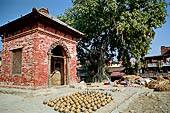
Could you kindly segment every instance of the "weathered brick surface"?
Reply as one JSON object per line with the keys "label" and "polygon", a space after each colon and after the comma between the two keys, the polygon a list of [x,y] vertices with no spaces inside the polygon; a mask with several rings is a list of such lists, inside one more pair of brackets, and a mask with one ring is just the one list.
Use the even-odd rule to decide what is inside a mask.
{"label": "weathered brick surface", "polygon": [[[1,86],[17,87],[26,88],[35,88],[35,89],[43,87],[48,87],[48,53],[47,55],[48,50],[53,43],[57,42],[61,38],[62,42],[66,45],[69,51],[70,57],[71,55],[70,62],[70,77],[71,83],[73,83],[77,82],[76,59],[76,42],[70,40],[72,36],[66,35],[66,39],[60,37],[55,36],[51,36],[37,31],[36,33],[31,34],[15,39],[8,41],[3,43],[2,58],[2,65],[0,79]],[[12,49],[22,48],[22,71],[21,75],[12,75],[11,72],[11,61]],[[65,76],[65,84],[67,84],[67,76]],[[58,32],[58,35],[61,36],[62,32]],[[67,67],[66,63],[64,67]]]}
{"label": "weathered brick surface", "polygon": [[[34,76],[33,78],[34,72],[34,67],[33,63],[34,59],[33,48],[34,50],[34,44],[33,40],[34,36],[33,35],[35,34],[31,34],[24,37],[19,38],[6,42],[3,43],[2,58],[2,62],[1,73],[0,80],[2,85],[19,85],[24,86],[33,85],[34,81]],[[10,51],[18,48],[22,48],[22,74],[20,75],[12,75],[11,72],[11,63],[12,57],[11,59],[12,53],[12,51]]]}

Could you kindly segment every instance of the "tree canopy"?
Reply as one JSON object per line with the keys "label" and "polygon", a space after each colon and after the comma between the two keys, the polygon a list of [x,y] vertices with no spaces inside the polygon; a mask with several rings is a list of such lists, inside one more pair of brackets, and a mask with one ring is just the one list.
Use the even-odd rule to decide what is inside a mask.
{"label": "tree canopy", "polygon": [[166,9],[168,5],[165,0],[72,0],[73,6],[72,8],[68,8],[64,14],[57,17],[62,21],[65,22],[75,28],[86,34],[87,36],[78,40],[78,44],[77,48],[78,54],[78,59],[85,65],[89,67],[89,71],[93,71],[99,81],[102,81],[108,79],[108,77],[103,75],[105,75],[105,64],[106,64],[115,57],[119,60],[123,61],[123,65],[127,68],[131,67],[130,59],[132,58],[136,59],[136,67],[139,68],[140,58],[144,57],[147,53],[150,48],[151,42],[154,38],[155,33],[154,30],[161,27],[166,21],[167,12]]}

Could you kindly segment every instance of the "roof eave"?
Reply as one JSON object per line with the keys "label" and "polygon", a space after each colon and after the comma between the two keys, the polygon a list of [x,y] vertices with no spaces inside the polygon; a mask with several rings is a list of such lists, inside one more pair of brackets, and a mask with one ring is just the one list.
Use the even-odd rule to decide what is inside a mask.
{"label": "roof eave", "polygon": [[[68,29],[74,32],[74,33],[77,37],[78,38],[85,37],[87,36],[83,33],[75,29],[63,22],[57,19],[52,16],[48,15],[47,17],[47,14],[44,14],[40,12],[35,8],[33,8],[31,13],[30,13],[26,15],[16,19],[16,20],[10,22],[2,26],[0,26],[0,35],[4,35],[2,34],[4,33],[6,29],[20,21],[31,16],[32,15],[36,14],[40,14],[40,15],[45,17],[53,21],[54,22],[55,22]],[[56,20],[58,21],[55,21]]]}

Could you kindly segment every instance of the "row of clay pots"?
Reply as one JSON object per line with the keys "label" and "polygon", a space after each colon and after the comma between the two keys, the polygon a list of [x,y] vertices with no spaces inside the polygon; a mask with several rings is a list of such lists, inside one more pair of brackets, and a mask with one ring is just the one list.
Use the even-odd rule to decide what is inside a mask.
{"label": "row of clay pots", "polygon": [[76,112],[77,113],[82,112],[89,113],[93,111],[91,110],[96,111],[98,109],[100,109],[100,107],[104,106],[110,102],[110,101],[114,99],[114,97],[113,96],[109,96],[102,93],[85,92],[77,92],[73,94],[68,96],[64,96],[60,98],[57,98],[53,100],[51,97],[49,100],[49,102],[46,98],[43,102],[43,104],[46,104],[51,107],[54,107],[54,110],[61,112],[68,113]]}

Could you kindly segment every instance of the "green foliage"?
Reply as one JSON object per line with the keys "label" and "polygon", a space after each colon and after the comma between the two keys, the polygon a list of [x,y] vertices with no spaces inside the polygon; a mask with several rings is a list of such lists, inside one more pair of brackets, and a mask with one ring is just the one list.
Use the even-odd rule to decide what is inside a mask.
{"label": "green foliage", "polygon": [[[155,34],[154,30],[157,28],[161,28],[166,21],[167,12],[166,9],[168,5],[165,0],[72,0],[73,4],[73,7],[66,10],[66,12],[62,15],[58,16],[59,19],[86,34],[88,37],[81,38],[78,42],[77,51],[78,49],[78,57],[82,64],[84,64],[89,60],[89,70],[92,70],[97,73],[99,65],[103,65],[114,58],[116,56],[118,60],[122,60],[125,67],[130,68],[131,66],[130,59],[135,58],[137,62],[137,65],[140,64],[140,58],[145,56],[150,48],[151,41],[154,39]],[[135,66],[138,68],[141,66]]]}

